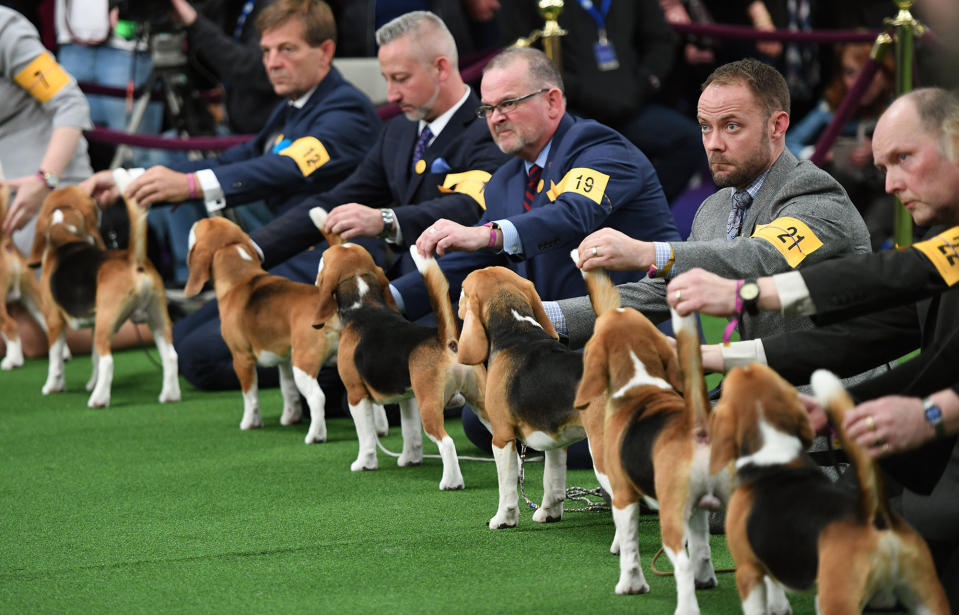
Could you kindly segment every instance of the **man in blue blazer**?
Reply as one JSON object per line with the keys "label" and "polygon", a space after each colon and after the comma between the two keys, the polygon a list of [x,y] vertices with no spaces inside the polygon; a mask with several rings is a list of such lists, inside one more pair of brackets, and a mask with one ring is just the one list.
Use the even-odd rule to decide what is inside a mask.
{"label": "man in blue blazer", "polygon": [[332,190],[304,202],[252,235],[263,253],[265,266],[272,266],[322,241],[322,236],[309,220],[308,209],[318,205],[330,211],[326,228],[348,239],[381,237],[393,248],[383,264],[390,278],[413,269],[406,247],[438,218],[449,218],[463,224],[474,224],[481,216],[484,204],[482,189],[492,172],[509,158],[495,146],[484,122],[474,114],[479,101],[459,75],[456,44],[443,22],[431,12],[413,11],[391,21],[377,30],[378,59],[388,86],[387,100],[400,106],[404,116],[391,120],[364,160],[347,179]]}
{"label": "man in blue blazer", "polygon": [[[452,295],[456,298],[461,281],[470,271],[490,265],[506,265],[533,282],[544,301],[586,294],[583,278],[568,255],[588,233],[607,225],[635,237],[675,240],[680,237],[657,177],[648,159],[624,137],[604,125],[567,114],[560,75],[542,52],[527,47],[505,50],[486,66],[481,87],[484,104],[478,108],[499,148],[515,157],[495,172],[484,189],[487,209],[479,224],[470,227],[449,219],[438,220],[416,241],[420,253],[441,255],[439,263],[449,279]],[[395,280],[393,289],[409,318],[418,319],[430,310],[420,275],[413,273]],[[613,274],[619,283],[643,276],[640,272],[620,272]]]}

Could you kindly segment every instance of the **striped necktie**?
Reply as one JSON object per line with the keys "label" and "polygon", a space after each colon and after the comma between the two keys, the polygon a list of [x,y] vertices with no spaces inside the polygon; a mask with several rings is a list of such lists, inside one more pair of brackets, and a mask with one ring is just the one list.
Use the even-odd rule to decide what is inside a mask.
{"label": "striped necktie", "polygon": [[424,157],[427,148],[430,140],[432,139],[433,134],[427,125],[422,131],[415,145],[413,156],[411,163],[411,169],[415,172],[416,163]]}
{"label": "striped necktie", "polygon": [[733,205],[727,220],[727,239],[733,239],[737,237],[741,234],[746,213],[752,202],[752,197],[746,190],[738,190],[732,195]]}
{"label": "striped necktie", "polygon": [[523,205],[525,210],[528,211],[531,209],[531,205],[535,197],[542,170],[538,165],[533,164],[528,171],[528,180],[524,196]]}

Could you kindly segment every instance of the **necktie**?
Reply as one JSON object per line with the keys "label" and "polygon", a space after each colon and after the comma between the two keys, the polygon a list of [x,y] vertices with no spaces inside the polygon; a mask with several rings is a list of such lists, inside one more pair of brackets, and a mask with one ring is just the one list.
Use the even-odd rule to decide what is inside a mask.
{"label": "necktie", "polygon": [[742,230],[744,220],[746,213],[752,202],[752,197],[746,190],[738,190],[732,195],[733,205],[727,220],[727,239],[733,239],[740,235]]}
{"label": "necktie", "polygon": [[530,168],[528,174],[528,180],[524,196],[523,205],[525,210],[529,211],[536,194],[541,175],[542,169],[537,165],[533,164]]}
{"label": "necktie", "polygon": [[411,164],[411,168],[415,171],[416,163],[423,158],[428,145],[433,136],[433,135],[428,126],[426,126],[422,131],[416,143]]}

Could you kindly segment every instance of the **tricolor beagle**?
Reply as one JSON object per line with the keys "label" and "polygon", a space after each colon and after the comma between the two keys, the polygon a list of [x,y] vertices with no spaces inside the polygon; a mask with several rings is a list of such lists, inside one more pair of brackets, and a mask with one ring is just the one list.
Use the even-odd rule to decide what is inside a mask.
{"label": "tricolor beagle", "polygon": [[[422,460],[422,429],[438,445],[443,464],[443,474],[439,486],[443,490],[463,489],[464,485],[453,440],[444,428],[444,406],[458,391],[480,412],[484,407],[485,371],[482,367],[461,365],[456,359],[458,328],[451,305],[447,280],[433,258],[422,259],[412,245],[410,252],[425,281],[438,324],[437,329],[409,323],[398,311],[385,275],[365,249],[355,244],[336,245],[327,237],[331,245],[323,254],[316,281],[320,294],[316,315],[318,326],[338,313],[342,327],[336,365],[346,390],[359,441],[358,457],[350,466],[353,471],[377,469],[378,464],[372,418],[373,404],[399,403],[404,447],[397,463],[401,466],[418,465]],[[322,230],[324,211],[315,207],[310,215]]]}
{"label": "tricolor beagle", "polygon": [[610,551],[620,555],[620,572],[616,594],[645,593],[650,590],[642,571],[638,549],[639,496],[657,501],[664,551],[672,562],[677,589],[676,613],[699,613],[695,590],[717,585],[709,545],[707,509],[717,509],[730,493],[729,474],[709,475],[709,440],[706,432],[710,408],[703,377],[695,315],[672,319],[677,338],[678,356],[664,335],[639,311],[620,307],[619,293],[603,271],[583,273],[597,318],[594,331],[585,348],[583,376],[575,399],[576,408],[582,408],[596,474],[602,486],[611,494],[615,535]]}
{"label": "tricolor beagle", "polygon": [[570,350],[558,341],[558,336],[547,316],[533,284],[507,268],[495,266],[471,272],[463,281],[458,313],[464,324],[458,352],[459,362],[481,366],[488,359],[487,401],[485,412],[478,408],[477,415],[492,433],[492,445],[499,483],[499,503],[497,513],[487,523],[492,530],[514,527],[518,524],[518,460],[515,442],[516,438],[545,453],[544,495],[540,506],[532,516],[535,522],[559,521],[562,517],[566,490],[566,447],[586,436],[579,411],[574,408],[573,401],[582,372],[582,354]]}
{"label": "tricolor beagle", "polygon": [[876,464],[860,447],[846,438],[842,425],[843,413],[854,405],[836,376],[822,369],[813,374],[812,385],[821,404],[826,410],[857,472],[858,490],[845,489],[831,482],[804,453],[814,437],[806,410],[794,388],[766,366],[755,364],[731,370],[724,379],[723,394],[711,417],[712,448],[711,467],[715,472],[735,462],[737,486],[729,502],[726,518],[726,538],[736,565],[736,579],[744,613],[790,613],[790,608],[779,584],[794,591],[818,589],[817,613],[860,613],[872,595],[893,593],[914,612],[947,615],[949,608],[926,543],[903,519],[890,511]]}
{"label": "tricolor beagle", "polygon": [[282,425],[298,424],[302,415],[300,393],[304,396],[310,409],[311,423],[305,439],[306,444],[326,441],[325,396],[317,381],[318,372],[324,363],[336,350],[339,334],[338,324],[334,317],[321,331],[313,328],[315,308],[320,295],[316,287],[267,273],[260,265],[259,255],[249,237],[235,224],[222,216],[198,220],[190,230],[188,259],[189,277],[184,290],[187,297],[199,293],[206,282],[212,280],[218,304],[222,336],[232,355],[234,368],[243,394],[244,410],[240,425],[242,430],[263,427],[259,405],[256,365],[278,366],[283,400]]}
{"label": "tricolor beagle", "polygon": [[[46,394],[65,390],[64,367],[65,325],[75,329],[93,326],[93,371],[86,388],[92,392],[88,401],[89,408],[109,406],[114,367],[110,343],[115,332],[128,318],[136,321],[147,320],[162,362],[163,384],[159,399],[160,403],[180,401],[177,356],[172,344],[171,329],[162,278],[146,256],[146,211],[130,199],[124,198],[130,221],[129,248],[124,250],[106,250],[98,229],[98,208],[92,198],[76,186],[54,190],[44,201],[36,223],[36,232],[29,263],[33,266],[41,265],[41,292],[45,306],[44,315],[49,343],[49,371],[42,392]],[[115,169],[114,176],[122,194],[130,178],[124,169]]]}
{"label": "tricolor beagle", "polygon": [[[24,364],[22,345],[16,320],[7,312],[7,303],[19,302],[36,321],[45,327],[42,311],[42,297],[39,285],[33,273],[28,266],[26,258],[22,255],[10,237],[0,231],[0,333],[3,337],[6,348],[5,356],[0,361],[0,369],[9,370],[20,367]],[[0,220],[4,219],[8,210],[10,190],[6,184],[0,183]]]}

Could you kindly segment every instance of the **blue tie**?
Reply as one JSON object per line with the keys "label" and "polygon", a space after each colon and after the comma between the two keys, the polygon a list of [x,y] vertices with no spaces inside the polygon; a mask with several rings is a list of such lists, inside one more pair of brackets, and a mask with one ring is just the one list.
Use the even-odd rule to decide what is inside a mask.
{"label": "blue tie", "polygon": [[741,234],[746,213],[752,202],[752,197],[746,190],[738,190],[732,195],[733,205],[727,220],[727,239],[733,239],[737,237]]}
{"label": "blue tie", "polygon": [[434,136],[427,125],[422,131],[416,143],[411,164],[411,169],[415,172],[416,163],[423,158],[430,140]]}

